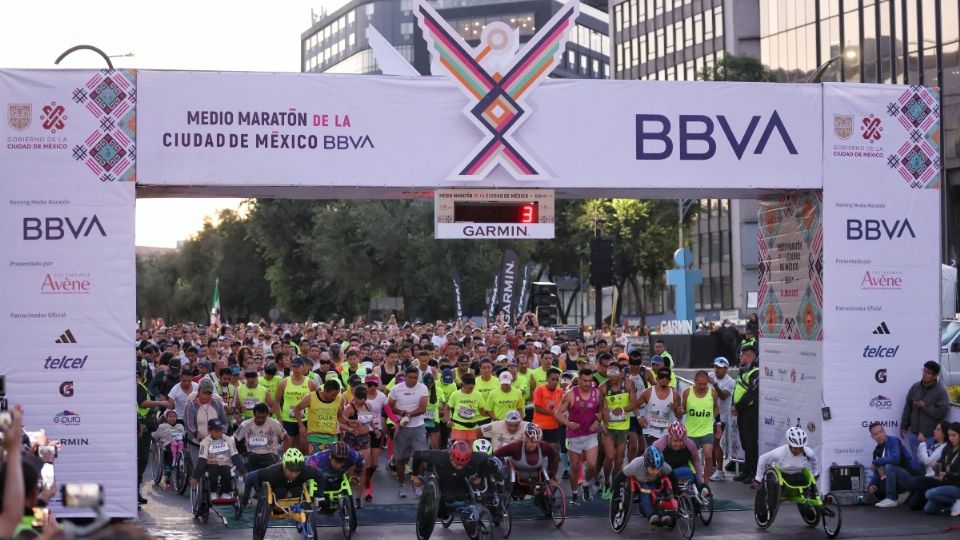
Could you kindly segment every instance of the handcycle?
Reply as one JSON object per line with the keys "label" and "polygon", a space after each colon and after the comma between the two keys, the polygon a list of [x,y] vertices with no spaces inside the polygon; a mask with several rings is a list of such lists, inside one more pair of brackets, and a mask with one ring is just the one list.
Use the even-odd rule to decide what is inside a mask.
{"label": "handcycle", "polygon": [[789,501],[797,504],[801,517],[806,525],[811,528],[821,524],[827,537],[833,539],[839,534],[842,522],[842,514],[840,506],[835,497],[829,493],[821,497],[816,486],[816,481],[809,469],[804,469],[802,485],[797,485],[789,482],[778,467],[773,466],[764,471],[763,480],[756,492],[754,513],[755,521],[760,529],[768,529],[776,517],[781,501]]}
{"label": "handcycle", "polygon": [[253,540],[263,540],[270,520],[288,519],[295,522],[298,532],[307,540],[313,539],[317,537],[316,523],[313,518],[314,510],[311,504],[311,496],[308,486],[304,485],[298,497],[294,498],[277,498],[269,482],[263,482],[259,491],[255,508],[253,528]]}
{"label": "handcycle", "polygon": [[495,527],[499,527],[501,535],[509,535],[512,522],[509,511],[502,514],[495,519],[493,514],[486,504],[498,503],[493,509],[501,511],[505,508],[509,510],[509,498],[495,492],[486,482],[480,487],[472,485],[469,479],[465,480],[468,484],[466,500],[455,502],[443,508],[439,484],[434,474],[430,473],[424,481],[416,516],[416,535],[418,540],[426,540],[432,533],[438,517],[445,528],[450,526],[455,519],[459,517],[469,538],[473,540],[490,540]]}
{"label": "handcycle", "polygon": [[671,524],[666,527],[670,529],[676,528],[684,540],[690,540],[695,533],[694,503],[688,490],[682,491],[679,496],[674,495],[672,483],[668,477],[661,478],[658,486],[654,488],[645,487],[633,477],[628,477],[621,473],[614,479],[610,507],[610,524],[613,531],[621,534],[625,529],[629,521],[631,513],[631,507],[636,497],[638,505],[640,494],[646,494],[650,496],[653,509],[661,511],[672,518]]}
{"label": "handcycle", "polygon": [[335,513],[339,515],[341,520],[341,530],[345,539],[349,540],[358,527],[357,519],[356,506],[349,475],[343,474],[339,484],[328,484],[323,490],[318,492],[316,482],[311,480],[308,484],[308,488],[314,496],[315,504],[315,510],[312,522],[315,532],[319,527],[320,514],[329,516]]}
{"label": "handcycle", "polygon": [[[509,497],[515,500],[523,500],[528,494],[532,495],[533,502],[543,513],[546,517],[550,518],[556,528],[562,527],[566,517],[566,499],[562,488],[557,485],[551,485],[542,469],[537,469],[537,478],[526,478],[522,471],[517,471],[514,463],[510,461],[510,476],[512,487]],[[522,493],[518,494],[517,487],[521,488]]]}

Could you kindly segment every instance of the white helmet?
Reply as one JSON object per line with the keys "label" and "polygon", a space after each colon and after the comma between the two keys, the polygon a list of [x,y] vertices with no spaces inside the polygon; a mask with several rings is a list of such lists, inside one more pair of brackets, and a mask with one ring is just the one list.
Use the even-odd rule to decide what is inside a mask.
{"label": "white helmet", "polygon": [[787,442],[790,447],[799,448],[805,447],[807,442],[807,435],[804,430],[799,427],[792,427],[788,429],[786,434]]}
{"label": "white helmet", "polygon": [[492,454],[492,446],[490,442],[486,439],[478,439],[473,442],[472,450],[481,454],[488,455]]}

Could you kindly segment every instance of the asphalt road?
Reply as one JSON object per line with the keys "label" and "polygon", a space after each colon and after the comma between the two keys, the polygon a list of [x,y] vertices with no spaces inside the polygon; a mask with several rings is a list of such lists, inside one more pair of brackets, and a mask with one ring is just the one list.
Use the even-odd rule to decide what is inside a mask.
{"label": "asphalt road", "polygon": [[[252,536],[251,529],[227,529],[212,512],[208,524],[194,523],[189,506],[189,498],[155,487],[151,484],[143,487],[143,494],[149,501],[140,512],[139,523],[158,539],[175,540],[199,538],[216,539],[248,538]],[[944,535],[943,528],[949,525],[960,525],[960,518],[926,516],[904,508],[880,509],[865,507],[843,507],[843,526],[839,538],[900,539],[907,537],[960,538],[960,531]],[[717,512],[710,526],[704,527],[698,523],[694,538],[721,539],[826,538],[821,528],[807,529],[794,509],[785,504],[781,509],[772,527],[766,531],[757,530],[751,511]],[[607,518],[569,518],[561,530],[555,529],[546,521],[514,521],[511,537],[524,540],[574,538],[610,538],[647,536],[651,538],[679,538],[679,533],[660,530],[652,531],[641,517],[634,515],[624,535],[616,535],[610,530]],[[387,477],[382,466],[375,481],[375,501],[358,511],[359,526],[354,539],[401,539],[414,538],[414,525],[364,525],[364,514],[376,512],[376,503],[414,503],[413,495],[405,501],[396,498],[396,481]],[[752,507],[753,491],[742,484],[726,481],[712,484],[718,499],[733,500]],[[437,525],[433,538],[467,538],[461,525],[455,524],[447,531]],[[295,529],[271,529],[267,533],[267,539],[298,539]],[[325,528],[320,537],[334,539],[341,537],[339,528]]]}

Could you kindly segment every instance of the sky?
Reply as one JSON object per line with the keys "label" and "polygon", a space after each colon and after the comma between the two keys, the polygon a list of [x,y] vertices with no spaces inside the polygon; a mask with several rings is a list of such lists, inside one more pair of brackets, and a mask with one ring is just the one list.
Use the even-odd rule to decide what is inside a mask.
{"label": "sky", "polygon": [[[112,58],[116,68],[196,70],[299,72],[300,68],[300,34],[311,26],[311,8],[334,10],[345,0],[280,0],[271,2],[242,0],[169,0],[161,2],[129,0],[102,6],[86,2],[43,0],[33,0],[28,2],[0,1],[0,68],[55,69],[54,60],[65,50],[80,43],[94,45],[112,56],[133,53],[132,57]],[[206,215],[215,215],[220,208],[238,209],[240,199],[138,199],[136,219],[136,242],[138,246],[172,247],[201,228]],[[90,51],[77,51],[60,63],[63,68],[104,68],[102,59]]]}

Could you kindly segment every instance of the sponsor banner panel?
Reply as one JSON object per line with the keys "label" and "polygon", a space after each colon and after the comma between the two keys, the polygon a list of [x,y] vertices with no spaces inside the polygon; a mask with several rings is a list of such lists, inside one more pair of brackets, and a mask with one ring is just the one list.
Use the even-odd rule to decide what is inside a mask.
{"label": "sponsor banner panel", "polygon": [[[403,187],[449,185],[512,185],[515,180],[549,181],[552,188],[592,188],[604,182],[624,188],[708,188],[721,166],[745,189],[820,189],[822,136],[819,120],[808,113],[821,107],[821,88],[811,85],[763,85],[735,83],[712,87],[708,98],[702,85],[674,82],[651,85],[638,81],[609,81],[601,86],[584,81],[547,80],[522,103],[493,104],[478,117],[466,112],[469,100],[452,80],[436,78],[354,77],[324,75],[139,71],[138,76],[138,181],[143,185],[264,185],[311,185],[365,187]],[[508,166],[481,170],[459,169],[489,134],[484,123],[509,109],[524,120],[513,131],[510,143],[519,156]],[[543,168],[518,174],[513,165],[523,168],[524,157]],[[582,155],[605,155],[601,164],[584,161]]]}
{"label": "sponsor banner panel", "polygon": [[761,376],[760,385],[763,394],[760,405],[760,453],[765,452],[785,443],[785,433],[788,428],[798,425],[808,433],[810,448],[819,449],[821,442],[821,408],[820,389],[823,381],[822,360],[822,343],[815,341],[770,339],[760,339]]}
{"label": "sponsor banner panel", "polygon": [[760,284],[759,293],[761,336],[782,339],[821,340],[823,335],[822,316],[822,302],[823,294],[821,264],[822,252],[821,204],[820,193],[804,193],[763,200],[759,207],[759,222],[758,237]]}
{"label": "sponsor banner panel", "polygon": [[[92,184],[135,181],[136,73],[128,70],[0,70],[0,103],[4,108],[4,121],[0,128],[3,139],[0,145],[0,162],[4,163],[4,177],[47,189],[31,194],[36,199],[63,199],[65,193],[73,196],[81,191],[69,187],[75,183],[84,185],[89,189]],[[108,197],[111,192],[106,190],[102,197]]]}
{"label": "sponsor banner panel", "polygon": [[853,91],[840,85],[824,85],[824,223],[827,234],[824,245],[825,323],[824,368],[832,377],[823,384],[824,400],[833,418],[824,423],[824,457],[839,464],[866,463],[875,444],[866,429],[871,421],[881,421],[890,433],[899,435],[899,423],[908,387],[919,379],[923,361],[938,358],[939,267],[940,219],[939,111],[936,94],[928,88],[866,85]]}
{"label": "sponsor banner panel", "polygon": [[[0,338],[8,345],[0,364],[9,402],[24,405],[28,430],[43,429],[63,445],[57,464],[57,483],[97,481],[104,486],[105,510],[112,518],[136,517],[135,383],[130,354],[130,329],[135,327],[135,261],[134,257],[135,167],[135,80],[133,72],[56,70],[0,72],[0,103],[6,116],[0,127],[0,207],[0,248],[8,256],[0,264],[0,277],[4,284],[5,302],[0,317]],[[52,508],[61,518],[85,514],[77,510],[60,508],[55,500]]]}

